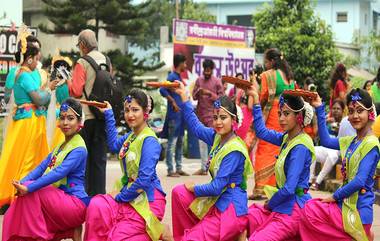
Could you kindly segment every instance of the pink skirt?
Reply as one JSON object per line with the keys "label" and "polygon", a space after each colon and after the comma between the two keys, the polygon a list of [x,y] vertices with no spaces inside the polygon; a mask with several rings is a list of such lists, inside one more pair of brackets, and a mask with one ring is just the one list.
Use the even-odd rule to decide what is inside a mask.
{"label": "pink skirt", "polygon": [[262,205],[253,204],[249,207],[248,216],[249,220],[248,231],[249,237],[249,241],[264,241],[268,240],[273,241],[300,241],[299,234],[299,229],[298,227],[301,213],[297,202],[294,206],[293,211],[291,215],[283,214],[266,210]]}
{"label": "pink skirt", "polygon": [[59,240],[72,237],[75,228],[81,226],[85,219],[86,207],[82,201],[76,197],[65,193],[61,190],[52,186],[48,186],[39,190],[21,197],[16,198],[4,216],[2,236],[2,241],[15,240]]}
{"label": "pink skirt", "polygon": [[[115,241],[123,240],[136,241],[147,241],[151,240],[146,231],[146,225],[145,221],[135,210],[129,203],[117,203],[110,195],[106,194],[107,195],[98,195],[93,197],[87,210],[86,219],[86,227],[84,240],[89,241],[100,241],[104,240]],[[166,202],[164,194],[157,190],[155,190],[154,196],[155,200],[153,202],[149,202],[151,211],[155,214],[158,219],[162,220],[164,215]]]}
{"label": "pink skirt", "polygon": [[189,208],[190,204],[195,198],[194,194],[186,189],[184,185],[177,185],[172,192],[172,214],[173,234],[175,241],[184,240],[191,240],[195,241],[204,240],[209,240],[234,241],[246,228],[248,221],[247,215],[236,217],[235,209],[232,203],[229,206],[224,212],[220,212],[217,208],[213,207],[203,219],[199,220],[192,212]]}
{"label": "pink skirt", "polygon": [[[300,235],[303,241],[330,241],[334,240],[345,241],[350,241],[352,240],[351,236],[344,231],[342,216],[342,212],[340,208],[337,203],[323,203],[318,199],[314,199],[307,202],[305,206],[302,210],[300,225]],[[363,225],[368,237],[370,237],[371,224],[366,224],[368,225]]]}

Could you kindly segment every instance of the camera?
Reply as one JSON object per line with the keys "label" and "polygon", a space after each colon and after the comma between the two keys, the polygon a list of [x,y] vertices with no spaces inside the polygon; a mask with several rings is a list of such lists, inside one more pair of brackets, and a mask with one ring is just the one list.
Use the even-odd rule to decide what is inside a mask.
{"label": "camera", "polygon": [[55,60],[53,67],[52,65],[51,74],[51,81],[57,79],[63,80],[65,81],[69,79],[71,79],[71,71],[70,73],[71,68],[69,64],[66,61],[60,60],[56,61]]}
{"label": "camera", "polygon": [[309,84],[307,88],[308,90],[313,92],[317,91],[317,86],[316,85],[312,83],[313,84]]}

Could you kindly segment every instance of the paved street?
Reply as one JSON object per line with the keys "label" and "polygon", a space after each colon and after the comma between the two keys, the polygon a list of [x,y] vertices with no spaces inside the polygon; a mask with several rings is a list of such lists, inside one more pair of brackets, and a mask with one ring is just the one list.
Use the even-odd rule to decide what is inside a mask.
{"label": "paved street", "polygon": [[[166,166],[164,162],[159,162],[157,167],[157,171],[161,179],[161,182],[165,191],[167,192],[167,202],[166,211],[164,219],[164,223],[171,224],[171,195],[170,190],[176,185],[184,182],[188,180],[191,180],[197,183],[205,183],[209,181],[210,176],[194,176],[175,178],[170,178],[166,177]],[[107,190],[111,190],[114,183],[116,179],[120,177],[121,173],[120,168],[118,162],[114,161],[109,161],[107,167]],[[375,205],[375,219],[373,227],[375,234],[375,241],[380,241],[380,206]],[[185,159],[184,162],[184,170],[190,173],[192,173],[199,168],[199,160],[193,159]],[[324,192],[312,192],[312,197],[322,197],[328,194]],[[249,182],[248,190],[252,190],[252,182]],[[2,224],[2,216],[0,216],[0,220]]]}

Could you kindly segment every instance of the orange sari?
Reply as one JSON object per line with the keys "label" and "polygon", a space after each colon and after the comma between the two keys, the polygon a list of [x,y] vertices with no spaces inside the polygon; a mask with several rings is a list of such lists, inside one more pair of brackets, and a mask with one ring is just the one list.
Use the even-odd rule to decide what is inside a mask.
{"label": "orange sari", "polygon": [[[261,76],[261,85],[260,100],[263,110],[263,115],[267,128],[270,129],[281,132],[282,130],[279,124],[278,118],[279,102],[278,98],[279,94],[276,96],[276,90],[279,84],[278,81],[284,82],[283,79],[279,80],[277,71],[272,69],[264,72]],[[279,153],[279,146],[274,145],[269,143],[262,140],[259,140],[257,144],[256,150],[255,157],[255,188],[257,193],[262,195],[262,190],[265,185],[270,185],[275,186],[276,182],[274,174],[274,168],[276,160],[276,157]],[[291,84],[286,86],[286,88],[293,88],[295,87]]]}

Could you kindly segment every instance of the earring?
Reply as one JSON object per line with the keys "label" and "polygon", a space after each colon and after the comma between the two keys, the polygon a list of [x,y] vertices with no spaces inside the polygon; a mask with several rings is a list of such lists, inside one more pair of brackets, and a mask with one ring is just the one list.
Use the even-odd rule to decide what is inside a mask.
{"label": "earring", "polygon": [[145,122],[147,119],[148,121],[149,115],[148,113],[144,113],[144,118]]}
{"label": "earring", "polygon": [[302,126],[303,124],[303,119],[304,119],[302,114],[300,112],[297,116],[297,121],[296,119],[297,123],[298,124]]}
{"label": "earring", "polygon": [[238,124],[236,120],[234,120],[232,126],[233,131],[236,132],[238,129]]}
{"label": "earring", "polygon": [[30,64],[28,65],[32,64],[33,60],[32,59],[28,59],[27,64]]}
{"label": "earring", "polygon": [[368,117],[370,121],[375,121],[376,116],[375,118],[375,113],[376,112],[372,111],[369,113],[369,117]]}

